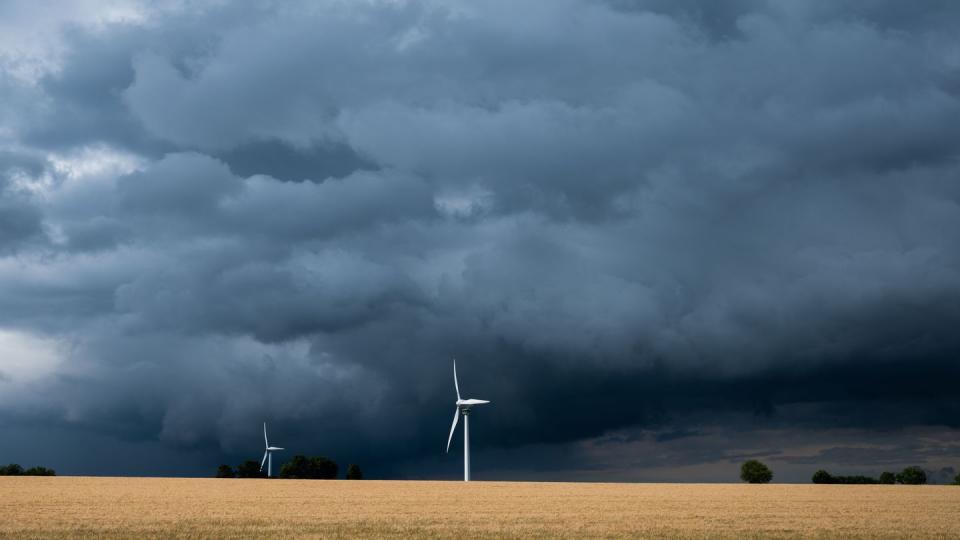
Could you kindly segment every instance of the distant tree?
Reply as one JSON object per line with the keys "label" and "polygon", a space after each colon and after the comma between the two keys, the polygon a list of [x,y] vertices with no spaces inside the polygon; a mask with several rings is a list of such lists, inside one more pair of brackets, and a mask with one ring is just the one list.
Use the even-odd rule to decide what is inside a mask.
{"label": "distant tree", "polygon": [[926,473],[922,468],[915,466],[905,468],[901,473],[899,473],[896,477],[897,482],[901,484],[914,485],[927,484],[927,477]]}
{"label": "distant tree", "polygon": [[318,456],[309,458],[303,455],[296,455],[288,462],[281,466],[280,473],[280,478],[297,479],[334,479],[337,477],[338,467],[336,463],[326,457]]}
{"label": "distant tree", "polygon": [[862,484],[879,484],[878,480],[874,478],[861,475],[845,476],[836,476],[830,475],[826,470],[818,470],[813,476],[813,482],[817,484],[853,484],[857,485]]}
{"label": "distant tree", "polygon": [[233,469],[229,465],[225,464],[221,464],[218,468],[216,475],[216,478],[235,478],[236,474]]}
{"label": "distant tree", "polygon": [[757,460],[748,460],[742,464],[740,478],[744,481],[750,483],[769,483],[773,477],[773,472],[764,464]]}
{"label": "distant tree", "polygon": [[14,464],[12,463],[0,468],[0,476],[18,476],[23,475],[24,469],[18,464]]}
{"label": "distant tree", "polygon": [[346,471],[346,480],[361,480],[363,477],[361,470],[357,464],[349,464]]}
{"label": "distant tree", "polygon": [[880,474],[879,481],[880,484],[896,484],[896,475],[892,472],[886,471]]}
{"label": "distant tree", "polygon": [[261,471],[260,464],[257,462],[252,460],[248,460],[237,467],[236,474],[238,478],[266,478],[265,474]]}
{"label": "distant tree", "polygon": [[831,484],[835,483],[833,477],[826,471],[821,469],[815,472],[812,477],[812,482],[815,484]]}
{"label": "distant tree", "polygon": [[305,455],[295,455],[291,460],[283,464],[280,469],[280,478],[291,479],[300,479],[311,478],[312,473],[310,461]]}
{"label": "distant tree", "polygon": [[22,474],[29,476],[56,476],[56,472],[52,469],[40,466],[37,466],[29,468]]}
{"label": "distant tree", "polygon": [[956,485],[960,486],[960,473],[958,473],[954,479],[952,485]]}

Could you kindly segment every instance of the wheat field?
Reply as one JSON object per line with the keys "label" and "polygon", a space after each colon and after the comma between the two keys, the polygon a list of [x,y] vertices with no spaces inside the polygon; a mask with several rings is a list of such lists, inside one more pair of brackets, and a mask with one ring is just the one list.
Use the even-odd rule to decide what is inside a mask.
{"label": "wheat field", "polygon": [[331,538],[381,537],[462,538],[782,537],[884,538],[889,537],[960,537],[960,486],[850,486],[826,485],[644,484],[369,481],[326,481],[142,478],[44,477],[0,477],[0,537],[31,538],[284,538],[296,536]]}

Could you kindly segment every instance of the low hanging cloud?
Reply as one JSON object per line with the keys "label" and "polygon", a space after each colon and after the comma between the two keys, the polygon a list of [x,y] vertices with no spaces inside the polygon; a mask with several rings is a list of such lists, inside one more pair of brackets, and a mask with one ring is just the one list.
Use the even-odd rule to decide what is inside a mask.
{"label": "low hanging cloud", "polygon": [[[44,427],[37,440],[81,438],[93,449],[112,440],[151,445],[165,461],[184,455],[191,473],[252,452],[259,423],[268,418],[293,448],[369,463],[378,474],[429,477],[453,474],[453,460],[438,457],[450,418],[450,358],[460,358],[463,387],[495,403],[478,416],[478,453],[514,462],[488,474],[518,477],[538,469],[528,449],[546,444],[562,463],[591,462],[575,478],[671,478],[726,462],[733,432],[756,447],[773,430],[784,444],[769,455],[796,456],[800,433],[812,433],[829,449],[832,434],[876,440],[880,429],[950,438],[959,426],[960,337],[960,46],[955,3],[932,1],[906,9],[900,2],[697,2],[553,0],[525,2],[285,2],[242,5],[118,2],[111,16],[44,19],[42,6],[17,15],[56,30],[26,51],[0,42],[0,329],[11,343],[52,342],[53,368],[26,379],[0,361],[0,425]],[[630,451],[664,444],[698,432],[700,453],[639,476],[627,474]],[[94,457],[76,471],[110,472]],[[645,432],[641,447],[615,434]],[[940,468],[953,450],[934,453]]]}

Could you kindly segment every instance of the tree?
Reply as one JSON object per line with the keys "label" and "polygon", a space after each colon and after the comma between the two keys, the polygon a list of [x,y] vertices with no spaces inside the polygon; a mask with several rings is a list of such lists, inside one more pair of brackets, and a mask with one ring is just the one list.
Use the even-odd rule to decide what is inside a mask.
{"label": "tree", "polygon": [[952,485],[956,485],[960,486],[960,473],[958,473],[954,479]]}
{"label": "tree", "polygon": [[12,463],[8,465],[0,468],[0,476],[19,476],[23,474],[24,470],[19,464],[14,464]]}
{"label": "tree", "polygon": [[821,469],[815,472],[812,478],[812,482],[816,484],[831,484],[835,483],[833,477],[826,471]]}
{"label": "tree", "polygon": [[892,472],[886,471],[880,474],[879,481],[880,484],[896,484],[896,475]]}
{"label": "tree", "polygon": [[233,469],[229,465],[225,464],[221,464],[218,468],[216,475],[216,478],[235,478],[236,474]]}
{"label": "tree", "polygon": [[901,484],[912,485],[917,485],[926,484],[927,480],[926,472],[922,468],[915,466],[905,468],[901,473],[899,473],[896,477],[897,482]]}
{"label": "tree", "polygon": [[312,478],[313,473],[310,461],[305,455],[295,455],[292,459],[281,466],[279,476],[285,479],[301,479]]}
{"label": "tree", "polygon": [[361,480],[363,477],[362,472],[357,464],[349,464],[347,468],[346,475],[346,480]]}
{"label": "tree", "polygon": [[309,458],[303,455],[296,455],[288,462],[281,466],[280,473],[280,478],[297,479],[334,479],[337,477],[338,467],[336,463],[326,457],[318,456]]}
{"label": "tree", "polygon": [[261,471],[260,464],[257,462],[252,460],[248,460],[238,466],[236,472],[238,478],[265,478],[265,474]]}
{"label": "tree", "polygon": [[52,469],[40,466],[36,466],[28,469],[22,474],[32,476],[56,476],[56,472]]}
{"label": "tree", "polygon": [[759,461],[755,460],[748,460],[742,464],[740,478],[744,481],[750,483],[769,483],[773,477],[773,472],[766,465]]}

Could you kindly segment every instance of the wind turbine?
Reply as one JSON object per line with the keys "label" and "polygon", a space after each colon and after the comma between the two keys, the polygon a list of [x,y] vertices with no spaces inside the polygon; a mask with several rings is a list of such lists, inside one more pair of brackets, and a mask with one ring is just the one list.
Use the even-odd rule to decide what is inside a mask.
{"label": "wind turbine", "polygon": [[448,454],[453,434],[457,426],[460,414],[464,417],[464,481],[470,481],[469,425],[469,415],[471,408],[475,405],[487,404],[490,401],[475,399],[461,399],[458,385],[455,360],[454,361],[454,380],[457,397],[455,414],[448,438],[447,451]]}
{"label": "wind turbine", "polygon": [[282,451],[284,448],[270,446],[267,436],[266,424],[264,421],[265,453],[262,460],[260,470],[262,473],[264,464],[267,463],[267,469],[268,467],[267,476],[268,478],[272,476],[272,454],[277,451]]}

